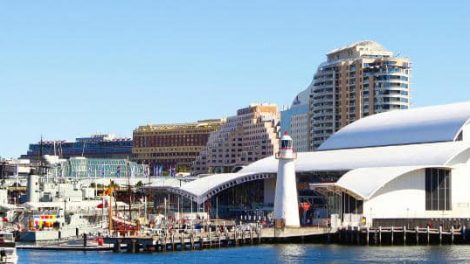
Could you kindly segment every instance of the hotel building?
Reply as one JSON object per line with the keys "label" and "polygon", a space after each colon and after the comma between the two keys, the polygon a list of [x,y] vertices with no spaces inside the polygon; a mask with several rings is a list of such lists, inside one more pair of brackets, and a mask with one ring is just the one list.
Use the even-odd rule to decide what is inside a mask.
{"label": "hotel building", "polygon": [[141,126],[134,130],[133,135],[134,144],[132,151],[134,160],[149,165],[151,169],[151,175],[157,175],[155,168],[160,168],[164,171],[168,171],[173,168],[180,172],[188,172],[193,162],[206,145],[211,133],[218,130],[225,120],[221,119],[215,119],[213,120],[204,120],[193,123],[148,125]]}
{"label": "hotel building", "polygon": [[202,150],[198,157],[193,164],[193,174],[230,172],[238,167],[247,165],[262,158],[273,155],[278,149],[279,133],[278,129],[279,113],[277,106],[270,104],[253,104],[248,107],[238,110],[237,115],[227,118],[227,122],[217,131],[211,134],[206,148]]}
{"label": "hotel building", "polygon": [[315,149],[331,135],[343,127],[363,117],[377,113],[401,109],[408,109],[410,105],[410,72],[411,66],[410,61],[406,58],[395,57],[392,52],[387,50],[378,43],[371,41],[363,41],[345,47],[334,50],[327,54],[327,61],[321,64],[318,68],[310,87],[311,95],[309,107],[310,111],[311,133],[312,137],[310,144],[311,150]]}

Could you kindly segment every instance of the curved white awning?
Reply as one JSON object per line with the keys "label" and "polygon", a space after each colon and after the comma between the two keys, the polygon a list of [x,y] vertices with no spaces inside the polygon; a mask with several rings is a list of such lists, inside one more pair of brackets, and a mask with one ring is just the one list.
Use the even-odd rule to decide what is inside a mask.
{"label": "curved white awning", "polygon": [[240,184],[247,182],[275,177],[275,174],[271,173],[225,173],[223,174],[215,174],[200,178],[186,184],[181,187],[167,186],[149,186],[144,188],[149,189],[158,189],[177,194],[192,200],[200,204],[204,203],[204,202],[222,191]]}
{"label": "curved white awning", "polygon": [[[446,167],[444,166],[426,165],[428,166],[413,166],[391,167],[362,168],[349,171],[345,174],[336,182],[325,186],[330,188],[333,187],[341,189],[353,195],[354,196],[363,200],[369,200],[374,194],[388,183],[408,173],[425,168]],[[324,187],[320,184],[312,184],[311,187]]]}

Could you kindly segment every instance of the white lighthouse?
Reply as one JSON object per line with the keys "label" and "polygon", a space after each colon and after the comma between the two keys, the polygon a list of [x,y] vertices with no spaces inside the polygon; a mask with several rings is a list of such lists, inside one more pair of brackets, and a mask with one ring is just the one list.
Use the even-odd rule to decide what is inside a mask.
{"label": "white lighthouse", "polygon": [[280,141],[280,149],[276,156],[279,161],[278,164],[278,171],[277,175],[274,208],[274,214],[275,226],[276,228],[291,227],[300,227],[297,191],[296,183],[295,164],[296,154],[293,149],[293,139],[285,132]]}

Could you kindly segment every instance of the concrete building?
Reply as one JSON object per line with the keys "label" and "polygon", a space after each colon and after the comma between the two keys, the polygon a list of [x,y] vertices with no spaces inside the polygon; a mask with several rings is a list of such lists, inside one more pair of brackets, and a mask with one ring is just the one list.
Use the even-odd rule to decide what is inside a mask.
{"label": "concrete building", "polygon": [[347,125],[365,116],[392,110],[407,109],[410,105],[410,74],[411,64],[407,58],[394,57],[392,52],[387,50],[378,43],[371,41],[362,41],[349,46],[333,50],[327,54],[327,61],[321,64],[318,68],[310,87],[311,93],[310,107],[311,119],[311,137],[310,147],[314,150],[332,134]]}
{"label": "concrete building", "polygon": [[[312,224],[322,219],[328,219],[332,226],[407,226],[415,227],[460,225],[470,226],[470,193],[468,189],[470,182],[470,102],[382,113],[366,117],[351,124],[338,131],[319,147],[318,151],[298,153],[295,165],[299,202],[308,201],[312,206],[302,224]],[[180,187],[165,188],[166,192],[190,200],[217,215],[236,216],[248,210],[254,211],[261,210],[269,216],[269,209],[274,201],[275,179],[278,172],[278,160],[273,156],[252,163],[238,172],[203,177]],[[307,190],[313,191],[316,196],[321,195],[322,199],[310,199],[304,195]]]}
{"label": "concrete building", "polygon": [[134,130],[133,136],[134,144],[132,151],[134,160],[149,165],[151,169],[151,175],[161,175],[165,173],[173,171],[182,172],[188,172],[193,162],[199,154],[205,147],[211,133],[218,130],[225,120],[221,119],[214,119],[212,120],[204,120],[193,123],[149,125],[141,126]]}
{"label": "concrete building", "polygon": [[98,134],[88,137],[76,138],[76,142],[68,142],[64,140],[50,140],[39,142],[36,144],[30,144],[27,154],[21,156],[22,159],[38,160],[41,155],[56,155],[62,158],[78,157],[95,158],[109,158],[122,159],[131,158],[132,154],[132,140],[129,138],[119,138],[111,134]]}
{"label": "concrete building", "polygon": [[280,123],[281,129],[281,134],[284,134],[286,132],[292,137],[294,144],[294,150],[298,152],[302,152],[309,151],[310,147],[310,123],[309,106],[310,88],[308,88],[296,96],[289,109],[281,111],[281,119]]}
{"label": "concrete building", "polygon": [[193,164],[193,174],[230,172],[238,167],[247,165],[257,160],[274,154],[278,149],[279,133],[278,129],[279,115],[278,109],[276,105],[268,104],[253,104],[248,107],[238,110],[237,115],[227,118],[227,122],[217,131],[211,134],[207,146],[200,153],[198,157]]}
{"label": "concrete building", "polygon": [[12,160],[6,160],[1,159],[0,162],[0,179],[14,178],[18,176],[19,177],[23,177],[29,175],[32,169],[36,167],[35,165],[30,162],[31,161],[26,159]]}

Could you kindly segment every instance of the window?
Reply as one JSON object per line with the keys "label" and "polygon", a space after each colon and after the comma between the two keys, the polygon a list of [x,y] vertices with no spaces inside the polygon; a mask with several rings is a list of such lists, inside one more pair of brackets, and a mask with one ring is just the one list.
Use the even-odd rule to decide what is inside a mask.
{"label": "window", "polygon": [[441,210],[451,210],[450,195],[451,191],[450,184],[450,170],[446,169],[427,168],[425,174],[425,180],[426,202],[426,210],[432,211]]}
{"label": "window", "polygon": [[358,200],[351,196],[343,192],[342,194],[343,206],[343,212],[347,214],[362,214],[363,212],[363,202],[362,200]]}
{"label": "window", "polygon": [[288,140],[281,140],[281,148],[285,149],[286,148],[292,148],[292,141]]}

